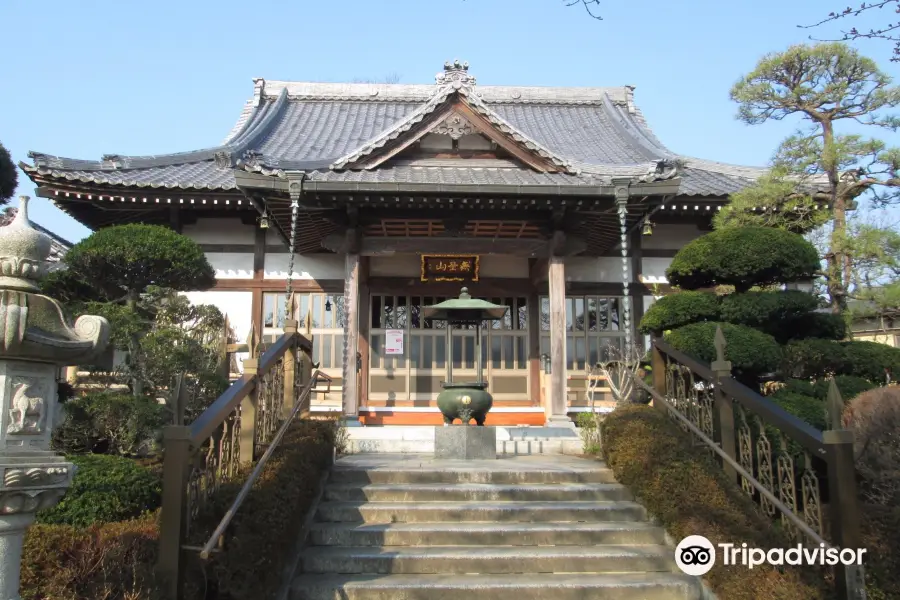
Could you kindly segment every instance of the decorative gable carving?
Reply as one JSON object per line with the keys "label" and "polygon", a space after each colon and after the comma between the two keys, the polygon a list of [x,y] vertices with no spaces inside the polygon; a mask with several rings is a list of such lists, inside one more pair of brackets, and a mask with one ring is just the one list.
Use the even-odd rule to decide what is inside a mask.
{"label": "decorative gable carving", "polygon": [[463,116],[455,112],[449,115],[434,128],[432,129],[431,133],[448,136],[454,140],[458,140],[464,136],[476,133],[477,129]]}

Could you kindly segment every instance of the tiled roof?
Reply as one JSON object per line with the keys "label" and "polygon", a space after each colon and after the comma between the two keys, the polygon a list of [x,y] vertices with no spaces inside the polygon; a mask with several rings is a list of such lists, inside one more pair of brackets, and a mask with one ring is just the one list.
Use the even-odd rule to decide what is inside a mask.
{"label": "tiled roof", "polygon": [[[463,73],[463,82],[446,80],[430,85],[370,84],[330,84],[255,80],[254,93],[222,145],[202,150],[159,156],[105,156],[99,161],[75,160],[33,153],[34,165],[21,165],[35,179],[66,180],[122,187],[215,190],[235,189],[234,168],[270,172],[306,171],[312,181],[451,183],[575,186],[592,185],[616,175],[646,176],[661,159],[679,164],[680,195],[725,196],[751,184],[764,170],[683,157],[667,149],[652,132],[634,102],[632,88],[557,88],[474,86],[474,79]],[[542,173],[523,165],[512,168],[491,168],[460,159],[455,166],[418,165],[392,161],[364,171],[349,170],[344,167],[398,138],[454,93],[465,96],[468,104],[523,147],[561,166],[563,173]]]}

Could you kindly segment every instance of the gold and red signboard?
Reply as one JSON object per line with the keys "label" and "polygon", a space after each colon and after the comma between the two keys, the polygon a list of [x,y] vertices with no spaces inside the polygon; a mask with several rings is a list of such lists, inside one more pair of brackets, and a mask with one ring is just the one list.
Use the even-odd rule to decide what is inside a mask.
{"label": "gold and red signboard", "polygon": [[475,255],[421,255],[421,282],[436,281],[452,281],[475,282],[479,281],[479,256]]}

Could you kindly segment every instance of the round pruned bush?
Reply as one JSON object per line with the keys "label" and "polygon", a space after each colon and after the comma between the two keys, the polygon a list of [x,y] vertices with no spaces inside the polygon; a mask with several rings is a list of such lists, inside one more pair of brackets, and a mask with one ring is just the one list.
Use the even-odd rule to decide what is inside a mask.
{"label": "round pruned bush", "polygon": [[644,334],[667,331],[692,323],[718,320],[718,299],[714,293],[695,291],[683,291],[664,296],[655,302],[647,311],[642,318],[639,327],[639,331]]}
{"label": "round pruned bush", "polygon": [[770,399],[787,412],[801,419],[812,426],[820,430],[826,429],[827,419],[827,414],[825,402],[822,399],[799,393],[796,393],[782,389],[770,396]]}
{"label": "round pruned bush", "polygon": [[841,343],[845,360],[845,365],[841,373],[861,377],[878,384],[886,383],[889,377],[892,382],[900,376],[900,348],[895,348],[884,344],[867,341],[849,341]]}
{"label": "round pruned bush", "polygon": [[690,242],[677,253],[666,272],[667,279],[671,284],[690,290],[713,287],[719,285],[732,285],[739,292],[747,291],[753,287],[811,279],[820,268],[819,256],[815,247],[800,235],[779,229],[763,227],[743,227],[716,230]]}
{"label": "round pruned bush", "polygon": [[733,372],[745,381],[753,380],[758,376],[775,371],[781,362],[781,348],[772,336],[749,327],[727,323],[706,322],[688,325],[669,332],[665,338],[674,348],[691,356],[705,364],[709,364],[716,360],[716,352],[714,341],[717,326],[721,326],[726,341],[725,358],[732,363]]}
{"label": "round pruned bush", "polygon": [[846,360],[845,351],[842,345],[836,341],[820,339],[805,339],[790,342],[783,348],[783,360],[781,369],[784,376],[789,378],[806,379],[816,379],[844,373],[846,368]]}
{"label": "round pruned bush", "polygon": [[845,425],[854,431],[854,446],[857,471],[861,478],[861,490],[870,502],[885,506],[896,506],[900,499],[900,439],[897,433],[900,429],[900,386],[892,386],[874,389],[863,393],[847,405],[843,416]]}
{"label": "round pruned bush", "polygon": [[753,291],[730,294],[722,297],[720,301],[720,320],[730,323],[763,329],[771,333],[779,328],[784,321],[801,317],[816,309],[819,300],[811,294],[797,290],[788,290],[784,291]]}
{"label": "round pruned bush", "polygon": [[85,527],[97,523],[108,523],[136,518],[159,507],[161,500],[161,482],[157,474],[127,458],[108,455],[83,455],[69,458],[78,467],[72,484],[57,506],[38,512],[37,519],[40,523]]}

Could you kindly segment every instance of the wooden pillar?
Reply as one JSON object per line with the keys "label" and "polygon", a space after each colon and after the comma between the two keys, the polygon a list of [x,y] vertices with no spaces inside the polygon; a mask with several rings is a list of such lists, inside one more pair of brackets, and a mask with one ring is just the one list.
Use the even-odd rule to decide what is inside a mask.
{"label": "wooden pillar", "polygon": [[[264,280],[265,270],[265,253],[266,229],[256,228],[255,233],[253,267],[253,281],[260,281]],[[257,284],[252,290],[251,309],[252,313],[251,324],[252,331],[255,332],[255,341],[258,342],[262,340],[263,322],[263,291]],[[256,349],[251,347],[250,350],[252,356]]]}
{"label": "wooden pillar", "polygon": [[639,282],[639,277],[642,273],[643,269],[642,262],[642,244],[643,236],[641,227],[636,227],[631,234],[631,239],[629,243],[630,248],[631,266],[630,272],[631,282],[630,288],[631,304],[631,317],[632,327],[635,333],[635,344],[644,349],[646,349],[644,336],[639,334],[637,330],[644,313],[644,302],[645,286]]}
{"label": "wooden pillar", "polygon": [[342,393],[342,416],[347,425],[359,425],[359,381],[357,375],[357,354],[359,347],[359,318],[360,254],[348,252],[345,256],[344,323],[344,339]]}
{"label": "wooden pillar", "polygon": [[360,406],[368,405],[369,373],[369,361],[370,351],[369,344],[370,322],[370,292],[368,283],[369,271],[369,257],[364,256],[360,258],[359,275],[359,318],[358,351],[360,355],[359,392],[359,402]]}
{"label": "wooden pillar", "polygon": [[548,263],[548,279],[550,314],[550,382],[545,410],[547,417],[547,426],[559,426],[574,427],[574,423],[567,416],[566,346],[565,278],[564,258],[560,256],[552,256]]}
{"label": "wooden pillar", "polygon": [[536,291],[529,294],[527,298],[526,312],[528,316],[528,372],[530,392],[530,398],[533,406],[542,406],[541,381],[540,338],[541,334],[540,309],[540,300],[539,295]]}

